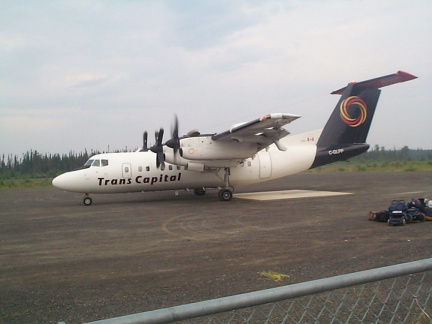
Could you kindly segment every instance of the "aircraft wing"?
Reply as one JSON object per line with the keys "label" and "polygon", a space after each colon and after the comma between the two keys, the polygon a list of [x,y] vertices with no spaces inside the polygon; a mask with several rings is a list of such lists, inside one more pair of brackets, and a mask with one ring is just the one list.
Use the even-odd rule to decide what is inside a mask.
{"label": "aircraft wing", "polygon": [[213,135],[211,139],[218,141],[233,141],[249,143],[255,143],[259,145],[266,146],[275,143],[280,150],[284,150],[287,149],[280,145],[278,141],[289,134],[289,132],[281,127],[301,117],[301,116],[285,113],[271,113],[273,114],[266,115],[258,119],[248,122],[233,125],[230,130]]}

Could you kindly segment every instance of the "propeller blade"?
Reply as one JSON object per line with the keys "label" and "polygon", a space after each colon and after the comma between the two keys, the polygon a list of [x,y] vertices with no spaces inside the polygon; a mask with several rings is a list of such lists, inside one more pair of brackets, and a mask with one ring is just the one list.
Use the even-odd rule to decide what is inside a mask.
{"label": "propeller blade", "polygon": [[172,134],[172,138],[166,142],[166,145],[174,150],[174,155],[180,148],[180,140],[178,135],[179,127],[178,119],[177,115],[175,115],[174,130],[173,128]]}
{"label": "propeller blade", "polygon": [[164,155],[162,151],[157,153],[157,167],[159,167],[158,164],[161,166],[161,170],[164,170],[165,168]]}
{"label": "propeller blade", "polygon": [[158,135],[157,141],[157,145],[160,146],[162,145],[163,136],[164,132],[164,130],[165,129],[161,128]]}
{"label": "propeller blade", "polygon": [[146,151],[144,152],[148,151],[147,141],[148,139],[148,133],[146,130],[143,135],[143,151]]}
{"label": "propeller blade", "polygon": [[173,137],[174,139],[178,139],[179,138],[178,133],[178,127],[179,129],[178,125],[179,127],[178,122],[178,117],[176,113],[175,117],[174,128],[173,133]]}

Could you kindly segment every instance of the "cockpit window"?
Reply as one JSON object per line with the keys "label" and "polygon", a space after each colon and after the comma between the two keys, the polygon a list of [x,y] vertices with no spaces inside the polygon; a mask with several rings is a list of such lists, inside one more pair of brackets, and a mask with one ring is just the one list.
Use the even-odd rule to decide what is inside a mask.
{"label": "cockpit window", "polygon": [[107,159],[98,160],[100,159],[89,159],[84,165],[84,166],[79,169],[84,169],[92,167],[90,166],[97,167],[103,166],[101,167],[108,166],[109,164]]}
{"label": "cockpit window", "polygon": [[92,164],[94,160],[91,159],[89,160],[85,163],[84,168],[89,168]]}

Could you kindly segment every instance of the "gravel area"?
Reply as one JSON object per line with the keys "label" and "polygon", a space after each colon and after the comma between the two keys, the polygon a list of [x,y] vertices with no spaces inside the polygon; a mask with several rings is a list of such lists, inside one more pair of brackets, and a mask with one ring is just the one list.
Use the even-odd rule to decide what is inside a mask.
{"label": "gravel area", "polygon": [[[0,190],[0,323],[80,323],[253,291],[431,257],[431,240],[432,222],[410,224],[396,227],[367,220],[369,210],[387,209],[392,199],[432,198],[432,172],[368,172],[360,173],[340,172],[335,173],[304,173],[257,185],[236,188],[236,192],[301,189],[349,192],[353,195],[268,201],[257,201],[234,198],[229,202],[219,202],[216,190],[209,190],[205,196],[199,197],[190,192],[182,192],[177,196],[172,192],[105,195],[93,195],[93,206],[82,206],[82,195],[63,192],[52,187]],[[262,271],[275,271],[290,276],[277,283],[260,276]]]}

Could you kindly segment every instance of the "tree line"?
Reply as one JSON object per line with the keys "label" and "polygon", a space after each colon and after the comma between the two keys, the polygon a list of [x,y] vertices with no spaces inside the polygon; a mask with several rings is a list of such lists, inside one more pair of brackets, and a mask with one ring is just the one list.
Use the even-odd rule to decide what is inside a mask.
{"label": "tree line", "polygon": [[55,154],[41,153],[36,150],[31,150],[23,154],[21,158],[16,155],[8,155],[2,154],[0,158],[0,178],[4,179],[37,178],[52,178],[61,173],[76,169],[84,164],[88,159],[88,157],[98,153],[92,151],[90,154],[86,151],[78,153],[71,151],[67,154]]}
{"label": "tree line", "polygon": [[[2,154],[0,157],[0,178],[5,180],[10,179],[52,178],[64,172],[73,170],[83,166],[86,161],[92,156],[101,152],[91,150],[90,154],[86,150],[78,153],[71,151],[67,154],[55,154],[41,153],[36,150],[30,150],[19,157],[16,155],[8,155]],[[420,149],[414,150],[410,149],[406,146],[399,150],[387,150],[386,148],[375,145],[366,153],[352,159],[350,161],[362,163],[394,161],[411,161],[415,160],[422,161],[432,161],[432,150],[424,150]]]}
{"label": "tree line", "polygon": [[432,150],[415,149],[417,150],[410,149],[407,145],[398,150],[394,149],[389,150],[384,147],[376,145],[370,148],[366,153],[356,157],[351,160],[361,162],[374,162],[397,161],[432,161]]}

